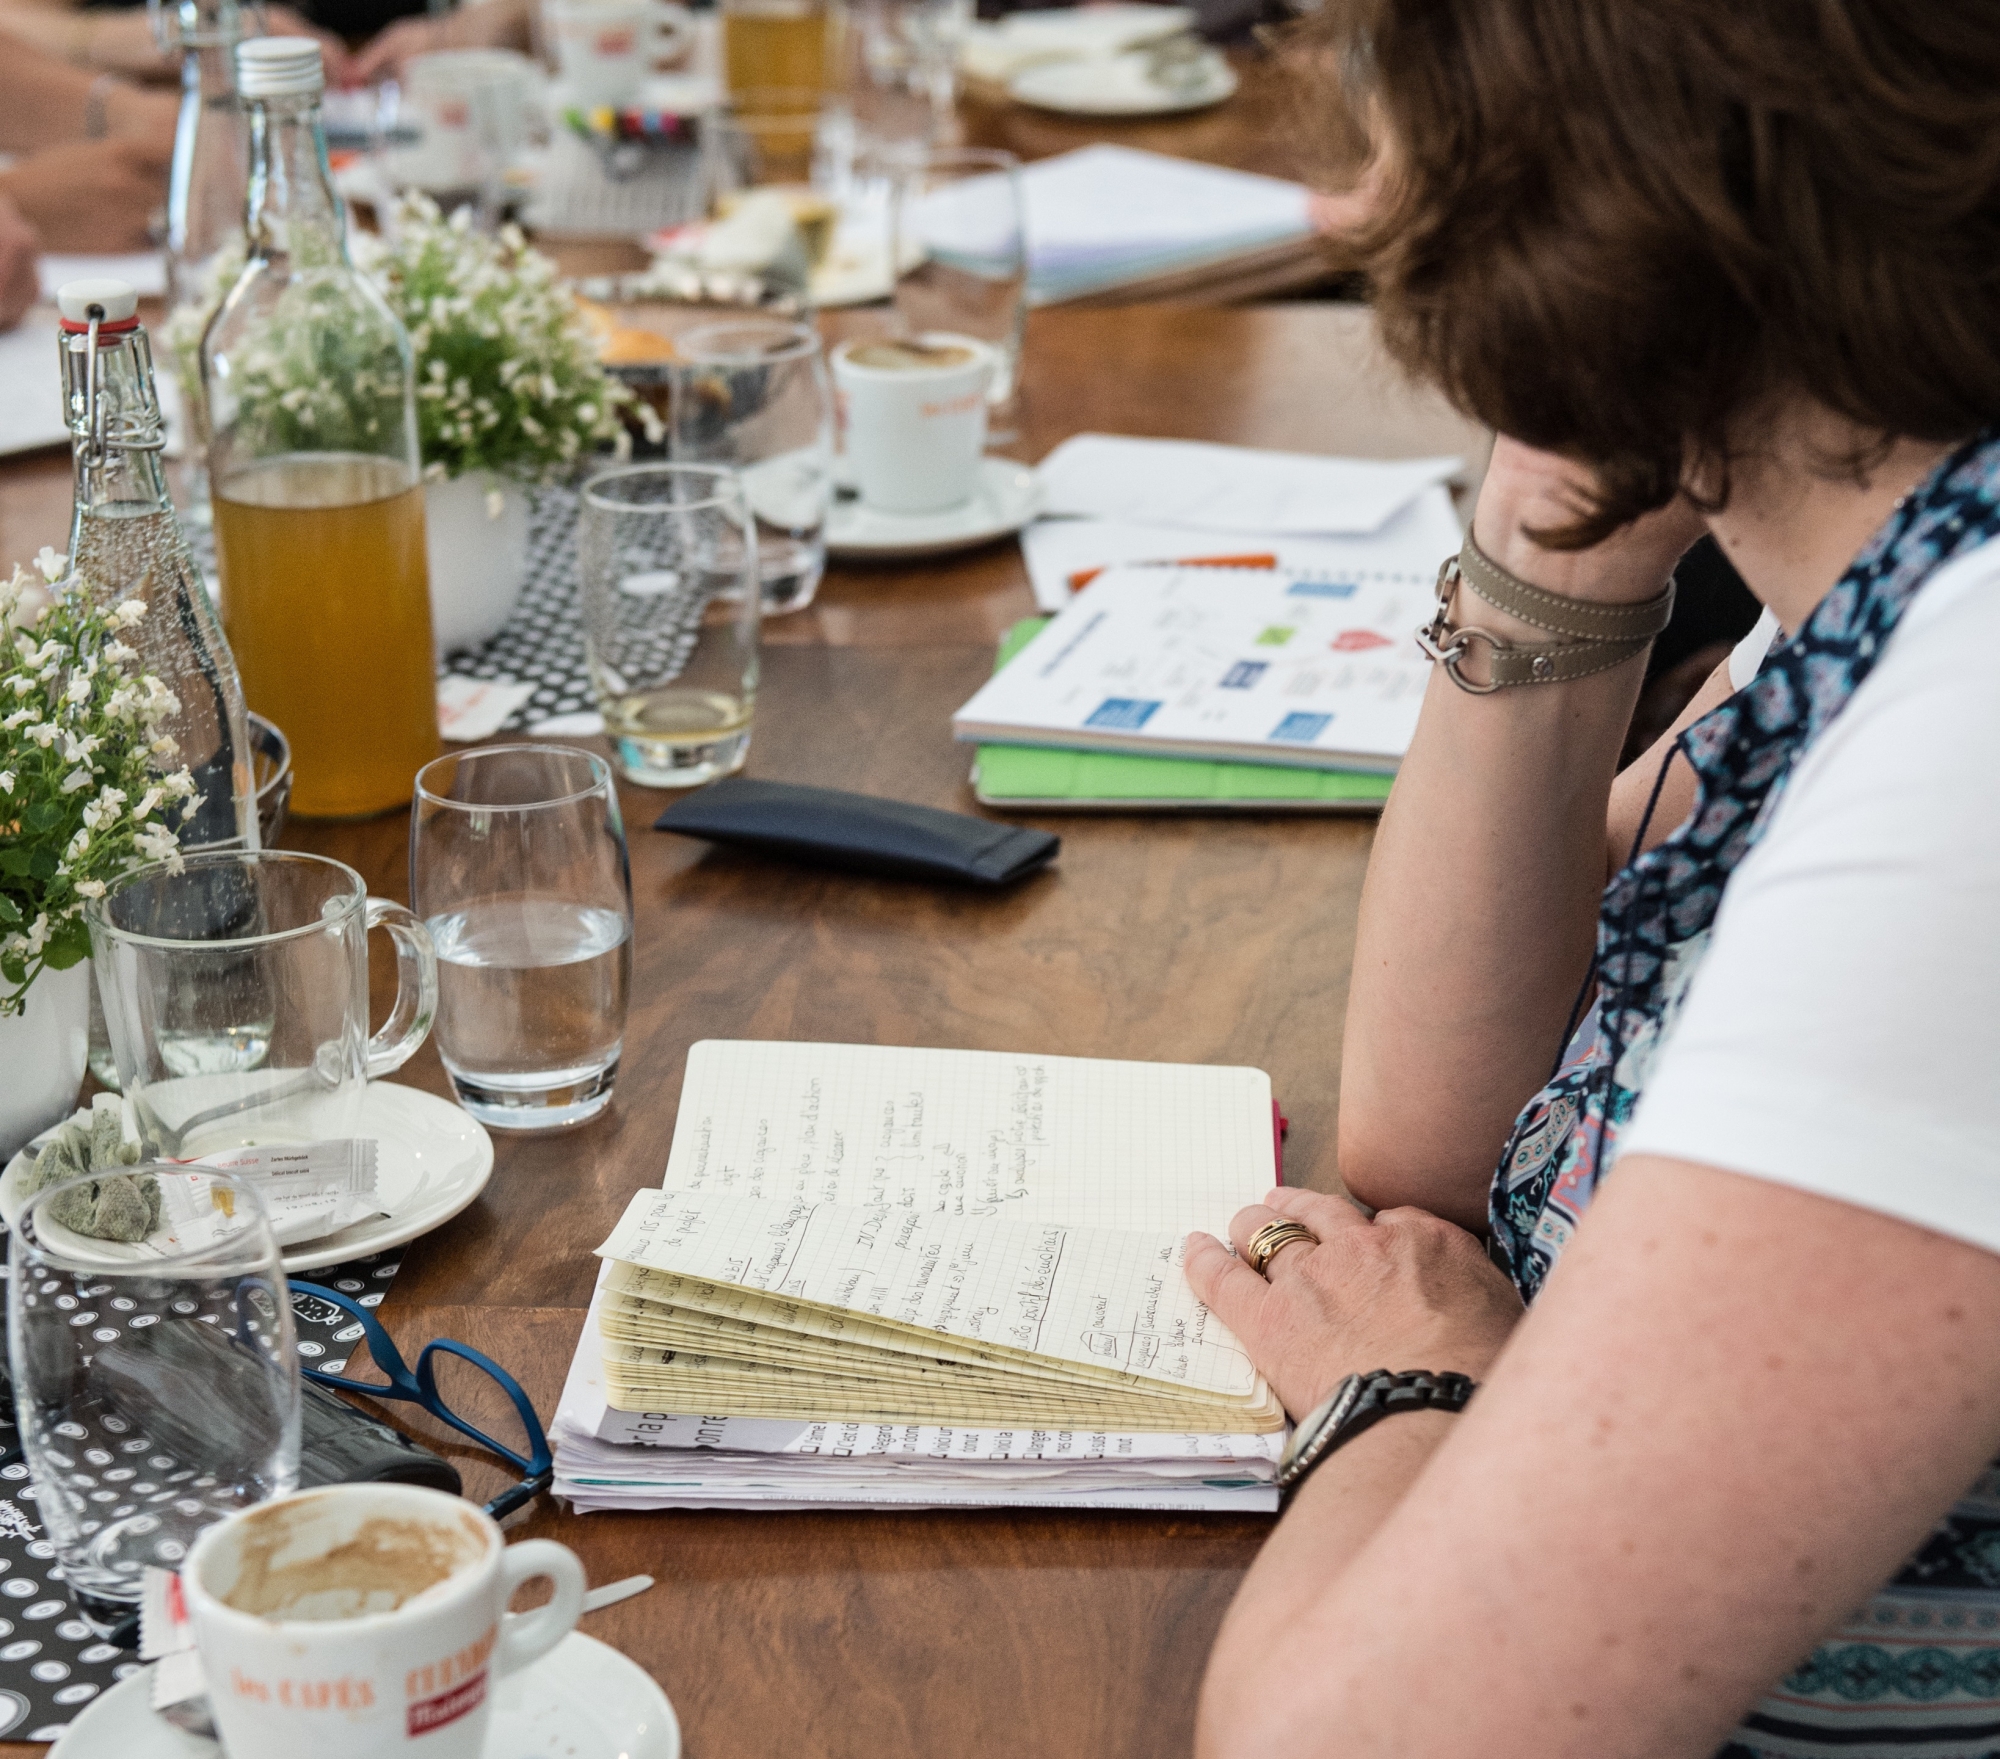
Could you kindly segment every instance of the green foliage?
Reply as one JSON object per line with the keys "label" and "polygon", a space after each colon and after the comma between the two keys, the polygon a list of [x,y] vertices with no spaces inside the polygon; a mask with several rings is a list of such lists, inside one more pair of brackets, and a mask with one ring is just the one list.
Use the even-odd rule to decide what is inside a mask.
{"label": "green foliage", "polygon": [[[199,805],[188,772],[158,773],[176,749],[158,728],[180,705],[154,675],[127,673],[138,654],[118,637],[147,614],[140,600],[101,610],[81,581],[65,582],[49,605],[30,618],[22,614],[30,583],[18,568],[0,587],[0,979],[12,989],[0,994],[0,1014],[15,1013],[40,970],[73,967],[90,953],[83,906],[130,868],[152,860],[178,861],[176,829]],[[64,559],[44,550],[41,566],[51,584],[60,575]]]}
{"label": "green foliage", "polygon": [[618,408],[631,394],[604,373],[569,292],[559,284],[554,264],[528,247],[518,229],[508,226],[491,239],[472,230],[465,210],[446,221],[424,197],[409,197],[398,210],[394,242],[370,266],[409,332],[417,363],[417,409],[423,460],[428,472],[454,477],[483,469],[523,479],[557,476],[588,450],[621,437]]}

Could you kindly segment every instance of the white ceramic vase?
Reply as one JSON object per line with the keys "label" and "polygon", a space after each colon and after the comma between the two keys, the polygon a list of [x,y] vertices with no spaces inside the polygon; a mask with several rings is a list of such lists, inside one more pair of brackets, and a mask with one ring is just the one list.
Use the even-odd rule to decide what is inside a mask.
{"label": "white ceramic vase", "polygon": [[73,1113],[87,1064],[90,964],[86,961],[64,971],[44,971],[36,977],[25,998],[24,1013],[0,1016],[0,1166],[37,1134]]}
{"label": "white ceramic vase", "polygon": [[427,482],[425,492],[427,551],[436,650],[441,654],[480,645],[499,632],[514,612],[524,583],[528,518],[528,492],[521,483],[482,470],[449,480]]}

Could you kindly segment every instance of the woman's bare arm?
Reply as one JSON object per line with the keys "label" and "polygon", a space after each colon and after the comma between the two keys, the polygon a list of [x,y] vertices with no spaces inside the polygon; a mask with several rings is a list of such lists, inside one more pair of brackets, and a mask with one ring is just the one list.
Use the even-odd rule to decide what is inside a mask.
{"label": "woman's bare arm", "polygon": [[[1463,1417],[1391,1417],[1327,1461],[1305,1486],[1249,1574],[1216,1644],[1204,1693],[1196,1751],[1205,1759],[1284,1753],[1294,1759],[1708,1759],[1750,1705],[1883,1583],[2000,1445],[2000,1256],[1841,1201],[1686,1162],[1636,1154],[1621,1164]],[[1281,1252],[1261,1297],[1219,1246],[1189,1253],[1190,1278],[1276,1381],[1291,1361],[1452,1368],[1453,1334],[1421,1292],[1388,1299],[1379,1289],[1332,1333],[1284,1283],[1307,1277],[1339,1293],[1383,1256],[1373,1238],[1325,1230],[1330,1244]],[[1420,1359],[1374,1333],[1415,1309],[1417,1336],[1442,1359]],[[1475,1361],[1492,1319],[1475,1301],[1455,1355]]]}
{"label": "woman's bare arm", "polygon": [[[1548,1075],[1591,953],[1597,905],[1606,877],[1607,826],[1616,762],[1644,671],[1637,660],[1573,683],[1468,696],[1438,671],[1378,835],[1362,899],[1345,1041],[1340,1118],[1340,1171],[1350,1190],[1374,1207],[1414,1205],[1483,1229],[1488,1182],[1516,1112]],[[1527,532],[1568,522],[1575,478],[1567,465],[1503,439],[1496,446],[1473,525],[1482,549],[1505,568],[1551,590],[1610,603],[1653,597],[1701,525],[1684,507],[1650,517],[1588,552],[1542,550]],[[1547,637],[1462,593],[1458,618],[1530,642]]]}

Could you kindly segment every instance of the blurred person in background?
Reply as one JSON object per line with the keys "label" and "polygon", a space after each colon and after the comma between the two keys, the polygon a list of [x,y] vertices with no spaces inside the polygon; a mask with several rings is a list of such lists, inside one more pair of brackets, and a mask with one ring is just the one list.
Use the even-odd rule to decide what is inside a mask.
{"label": "blurred person in background", "polygon": [[177,108],[174,96],[80,69],[14,41],[0,55],[0,151],[11,158],[0,174],[0,327],[12,327],[34,301],[37,292],[36,257],[43,250],[83,253],[119,253],[147,247],[154,218],[165,202]]}
{"label": "blurred person in background", "polygon": [[[0,32],[73,67],[123,75],[136,80],[179,83],[180,58],[161,53],[142,0],[130,4],[80,5],[70,0],[0,0]],[[320,28],[291,8],[274,4],[254,9],[245,2],[246,31],[250,34],[311,35],[321,42],[329,79],[337,81],[344,70],[346,50],[340,34]],[[377,27],[365,20],[346,35],[365,36]]]}

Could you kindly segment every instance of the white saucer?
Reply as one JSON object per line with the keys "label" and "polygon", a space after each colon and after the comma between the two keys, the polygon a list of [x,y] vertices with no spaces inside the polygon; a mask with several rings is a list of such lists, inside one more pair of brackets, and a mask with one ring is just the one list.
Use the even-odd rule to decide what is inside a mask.
{"label": "white saucer", "polygon": [[[654,1680],[621,1652],[574,1631],[539,1662],[494,1686],[494,1711],[481,1759],[680,1759],[681,1738],[673,1707]],[[81,1713],[49,1751],[46,1759],[216,1759],[221,1750],[215,1742],[183,1732],[150,1709],[151,1667],[123,1679]]]}
{"label": "white saucer", "polygon": [[974,547],[1017,532],[1034,517],[1041,499],[1035,470],[1012,460],[990,456],[982,459],[974,493],[962,504],[933,514],[891,514],[873,510],[857,499],[836,499],[826,523],[828,553],[843,558],[911,558]]}
{"label": "white saucer", "polygon": [[[282,1258],[286,1271],[293,1274],[339,1263],[408,1242],[443,1224],[475,1201],[489,1179],[494,1161],[493,1141],[482,1126],[457,1105],[410,1087],[381,1080],[368,1084],[354,1133],[375,1138],[378,1144],[377,1190],[388,1213],[288,1249]],[[46,1136],[19,1153],[0,1176],[0,1217],[11,1230],[26,1202],[25,1184],[32,1157]],[[98,1252],[116,1252],[109,1242],[97,1242]]]}
{"label": "white saucer", "polygon": [[1193,78],[1172,86],[1149,77],[1149,59],[1143,51],[1102,58],[1052,61],[1029,67],[1013,78],[1007,86],[1008,96],[1031,107],[1072,115],[1095,117],[1134,117],[1178,114],[1209,107],[1226,99],[1238,89],[1238,76],[1221,55],[1208,50],[1193,66]]}

